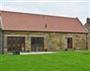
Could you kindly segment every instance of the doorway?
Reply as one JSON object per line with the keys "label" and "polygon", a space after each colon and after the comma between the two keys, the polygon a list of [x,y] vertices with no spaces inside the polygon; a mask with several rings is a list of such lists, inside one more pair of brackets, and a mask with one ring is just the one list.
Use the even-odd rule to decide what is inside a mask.
{"label": "doorway", "polygon": [[7,37],[7,50],[11,52],[14,51],[25,51],[25,37],[13,37],[9,36],[11,37]]}
{"label": "doorway", "polygon": [[67,38],[67,48],[71,48],[69,49],[73,48],[73,42],[71,37],[69,38]]}
{"label": "doorway", "polygon": [[31,51],[44,51],[44,37],[31,37]]}

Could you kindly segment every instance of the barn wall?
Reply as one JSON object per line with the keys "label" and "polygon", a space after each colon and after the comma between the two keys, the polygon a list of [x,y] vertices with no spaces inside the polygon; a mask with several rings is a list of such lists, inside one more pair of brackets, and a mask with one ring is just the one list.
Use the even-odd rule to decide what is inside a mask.
{"label": "barn wall", "polygon": [[90,51],[90,31],[88,34],[88,47]]}
{"label": "barn wall", "polygon": [[2,49],[1,50],[2,46],[2,35],[1,24],[1,15],[0,18],[0,53]]}
{"label": "barn wall", "polygon": [[0,53],[2,49],[1,50],[2,46],[2,33],[0,28]]}
{"label": "barn wall", "polygon": [[63,49],[67,48],[67,39],[68,37],[72,37],[73,41],[73,49],[85,49],[86,47],[86,34],[71,33],[51,33],[47,32],[49,33],[45,32],[46,33],[42,32],[8,32],[10,31],[4,33],[4,43],[5,41],[4,46],[5,49],[3,50],[7,51],[7,43],[6,39],[7,41],[7,36],[25,36],[25,43],[26,51],[31,51],[31,40],[30,40],[32,36],[36,37],[34,36],[38,37],[36,36],[40,37],[44,37],[44,49],[46,49],[50,51],[62,50]]}

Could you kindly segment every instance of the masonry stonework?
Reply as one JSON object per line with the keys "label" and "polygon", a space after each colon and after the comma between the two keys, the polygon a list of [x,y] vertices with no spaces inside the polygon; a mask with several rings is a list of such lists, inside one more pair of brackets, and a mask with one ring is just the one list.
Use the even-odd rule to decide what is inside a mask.
{"label": "masonry stonework", "polygon": [[[4,32],[4,38],[7,38],[9,36],[20,36],[18,37],[24,36],[25,38],[25,51],[31,51],[31,37],[44,37],[44,49],[47,49],[49,51],[53,51],[62,50],[66,48],[67,48],[67,38],[70,37],[73,39],[73,49],[86,49],[86,34],[72,33],[60,33],[46,32],[11,32],[8,31]],[[5,46],[7,46],[7,44],[6,45],[5,42],[7,43],[7,40],[6,39],[4,43]],[[4,48],[8,49],[7,48],[7,47]]]}

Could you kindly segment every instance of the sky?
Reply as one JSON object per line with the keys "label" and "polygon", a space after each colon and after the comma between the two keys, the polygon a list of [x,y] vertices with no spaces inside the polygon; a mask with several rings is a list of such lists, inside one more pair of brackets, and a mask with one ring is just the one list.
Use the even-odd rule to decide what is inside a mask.
{"label": "sky", "polygon": [[61,1],[62,0],[54,0],[56,1],[52,0],[53,1],[49,0],[44,0],[46,1],[42,0],[36,0],[38,1],[32,0],[21,0],[23,1],[19,0],[0,0],[0,8],[1,10],[5,10],[19,12],[32,13],[39,14],[52,15],[59,16],[74,17],[78,17],[83,24],[85,24],[87,16],[88,17],[90,17],[90,0],[68,0],[70,1],[65,0]]}

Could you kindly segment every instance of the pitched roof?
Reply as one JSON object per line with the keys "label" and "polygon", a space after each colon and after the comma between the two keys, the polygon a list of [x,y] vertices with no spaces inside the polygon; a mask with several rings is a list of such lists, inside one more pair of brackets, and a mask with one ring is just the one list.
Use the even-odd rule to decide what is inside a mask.
{"label": "pitched roof", "polygon": [[81,23],[78,18],[61,17],[57,16],[42,15],[38,14],[21,13],[17,12],[4,11],[0,11],[1,15],[0,13],[2,20],[2,29],[4,30],[19,31],[37,31],[52,32],[72,32],[83,33],[87,33],[87,30],[86,32],[85,28]]}

